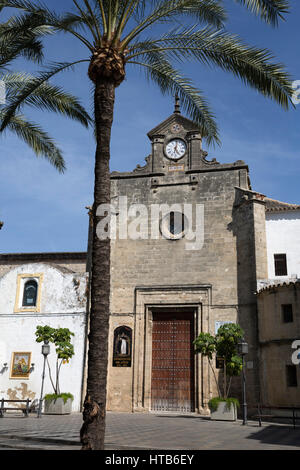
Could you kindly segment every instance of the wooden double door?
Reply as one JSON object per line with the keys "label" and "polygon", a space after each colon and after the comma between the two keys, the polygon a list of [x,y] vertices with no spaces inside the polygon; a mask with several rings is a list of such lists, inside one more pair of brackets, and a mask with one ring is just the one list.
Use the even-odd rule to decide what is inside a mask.
{"label": "wooden double door", "polygon": [[151,395],[151,409],[157,411],[192,412],[195,410],[194,396],[195,395],[194,380],[194,354],[193,350],[194,330],[194,316],[193,312],[184,312],[153,312],[152,347],[152,372]]}

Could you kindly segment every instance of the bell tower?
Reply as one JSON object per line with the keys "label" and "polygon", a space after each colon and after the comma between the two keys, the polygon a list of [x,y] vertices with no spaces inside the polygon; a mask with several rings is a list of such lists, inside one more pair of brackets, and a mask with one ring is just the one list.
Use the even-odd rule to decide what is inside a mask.
{"label": "bell tower", "polygon": [[152,144],[151,169],[153,173],[162,173],[167,174],[174,171],[184,172],[199,168],[201,164],[201,159],[208,154],[202,150],[202,138],[199,130],[195,124],[190,120],[184,117],[181,113],[179,97],[176,94],[173,114],[153,129],[147,134]]}
{"label": "bell tower", "polygon": [[[179,98],[176,94],[173,113],[166,119],[146,134],[151,142],[151,154],[146,157],[146,165],[142,166],[138,164],[136,168],[131,172],[125,173],[114,172],[110,175],[115,178],[122,174],[125,177],[132,175],[169,177],[173,178],[177,173],[178,177],[189,174],[223,169],[233,166],[230,164],[221,164],[214,158],[210,160],[206,159],[208,153],[202,149],[202,138],[200,130],[194,122],[182,115]],[[232,165],[237,166],[244,165],[243,161],[240,160]],[[243,184],[247,186],[247,181]]]}

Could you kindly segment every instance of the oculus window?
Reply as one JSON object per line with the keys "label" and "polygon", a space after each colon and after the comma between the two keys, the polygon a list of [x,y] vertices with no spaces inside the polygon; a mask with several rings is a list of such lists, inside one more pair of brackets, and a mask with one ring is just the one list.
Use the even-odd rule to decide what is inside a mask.
{"label": "oculus window", "polygon": [[173,240],[177,240],[183,238],[188,227],[188,223],[187,219],[183,213],[179,212],[170,212],[162,219],[161,224],[161,232],[163,236],[167,239]]}

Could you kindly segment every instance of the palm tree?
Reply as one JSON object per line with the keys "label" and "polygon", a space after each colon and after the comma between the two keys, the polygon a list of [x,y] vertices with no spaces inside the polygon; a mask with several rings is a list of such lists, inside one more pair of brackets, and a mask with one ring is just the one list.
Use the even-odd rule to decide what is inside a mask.
{"label": "palm tree", "polygon": [[[7,69],[16,58],[23,57],[37,63],[41,62],[43,58],[43,46],[41,40],[45,35],[52,33],[52,27],[40,24],[39,18],[26,14],[11,18],[4,23],[0,24],[0,60],[1,86],[5,91],[5,105],[0,107],[0,124],[4,121],[5,116],[16,95],[24,89],[35,82],[34,76],[24,73],[12,73]],[[76,98],[59,88],[45,81],[41,86],[35,89],[30,96],[25,98],[7,124],[7,129],[15,134],[29,145],[36,155],[45,157],[59,172],[64,172],[65,164],[61,151],[47,133],[39,126],[27,120],[20,111],[23,106],[32,106],[57,112],[76,120],[87,127],[92,120]],[[4,8],[0,6],[0,12]]]}
{"label": "palm tree", "polygon": [[[45,74],[18,93],[7,111],[2,127],[8,124],[18,110],[19,104],[46,80],[67,68],[83,62],[88,63],[88,75],[94,86],[94,108],[96,141],[94,198],[93,213],[93,234],[90,321],[87,390],[83,414],[84,422],[81,431],[82,449],[103,449],[105,427],[110,285],[110,236],[98,238],[96,231],[97,223],[103,218],[96,213],[99,206],[110,203],[110,174],[109,170],[111,131],[114,113],[115,89],[124,81],[127,67],[131,65],[143,68],[147,78],[155,82],[163,93],[178,95],[186,112],[198,126],[209,144],[219,142],[218,130],[212,113],[202,93],[175,66],[176,62],[195,61],[202,65],[212,64],[239,77],[243,82],[287,109],[290,104],[292,94],[291,81],[283,66],[274,62],[270,51],[247,46],[237,37],[223,29],[226,18],[222,0],[73,0],[75,10],[59,15],[45,7],[27,0],[0,0],[0,4],[25,10],[28,14],[40,16],[40,23],[72,35],[87,47],[87,56],[75,62],[53,65]],[[274,26],[288,12],[288,2],[283,0],[236,0]],[[155,27],[160,24],[171,29],[163,34],[158,33]]]}

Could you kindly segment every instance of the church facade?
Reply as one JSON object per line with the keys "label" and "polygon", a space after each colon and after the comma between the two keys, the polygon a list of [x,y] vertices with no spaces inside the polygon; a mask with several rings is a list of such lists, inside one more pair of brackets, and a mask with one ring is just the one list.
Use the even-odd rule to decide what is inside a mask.
{"label": "church facade", "polygon": [[[203,148],[201,136],[195,126],[176,109],[172,116],[148,133],[153,152],[147,157],[145,166],[136,168],[132,173],[112,173],[112,203],[115,204],[117,224],[120,234],[112,240],[111,325],[108,388],[108,409],[127,411],[188,411],[208,414],[208,401],[216,392],[213,378],[206,361],[193,353],[192,341],[201,331],[215,334],[219,325],[228,322],[238,322],[245,332],[245,337],[250,346],[248,358],[247,383],[253,404],[259,401],[259,389],[256,285],[259,278],[268,278],[267,269],[265,225],[265,207],[263,196],[251,190],[247,165],[241,160],[227,164],[220,164],[215,160],[209,161]],[[130,328],[131,367],[120,367],[115,362],[114,332],[122,327]],[[140,232],[130,238],[130,230],[135,228],[139,225]],[[239,395],[240,381],[236,380],[235,387]],[[128,220],[128,225],[124,230],[124,220]],[[138,214],[138,220],[131,219]]]}
{"label": "church facade", "polygon": [[[270,337],[267,330],[274,320],[270,299],[265,300],[270,288],[279,290],[292,279],[296,287],[300,276],[299,249],[300,206],[276,202],[252,189],[247,164],[240,159],[232,163],[219,163],[203,150],[201,135],[193,123],[182,115],[177,104],[172,115],[148,133],[152,151],[143,167],[139,166],[131,172],[111,174],[111,247],[111,296],[107,408],[112,411],[143,412],[168,412],[209,414],[208,401],[218,393],[206,358],[194,354],[192,342],[200,332],[216,333],[220,325],[230,322],[237,323],[243,328],[250,349],[246,359],[247,399],[250,410],[256,408],[258,403],[299,405],[300,367],[291,372],[292,342],[300,338],[300,320],[297,288],[291,290],[293,299],[283,301],[294,306],[293,326],[287,328],[281,316]],[[86,296],[84,308],[82,293],[78,295],[78,284],[71,280],[80,277],[80,289],[87,285],[86,276],[90,269],[91,245],[87,254],[69,254],[67,269],[70,283],[67,322],[60,316],[60,323],[75,327],[79,342],[74,351],[80,361],[69,368],[66,381],[77,374],[73,382],[76,399],[75,411],[80,411],[85,388],[88,313]],[[0,255],[0,290],[2,298],[16,297],[18,275],[29,270],[28,266],[15,268],[9,265],[9,255]],[[9,329],[10,319],[14,317],[16,331],[21,329],[25,318],[24,311],[7,311],[0,303],[0,320],[7,339],[13,334]],[[27,323],[40,321],[57,323],[57,312],[64,313],[61,306],[53,309],[53,316],[44,301],[40,312],[31,313]],[[283,214],[292,224],[296,239],[286,242],[282,220]],[[276,357],[282,361],[280,372],[272,371],[272,350],[279,342],[282,348]],[[231,395],[241,399],[241,381],[239,377],[233,379]],[[30,271],[35,273],[50,269],[48,265],[34,268],[41,260],[32,255]],[[289,266],[284,275],[277,270],[279,261],[286,254]],[[272,381],[281,383],[280,395],[271,394]],[[29,349],[19,335],[17,350]],[[1,394],[6,394],[11,385],[9,381],[1,387]],[[8,276],[16,280],[3,290]],[[44,293],[52,287],[44,281],[41,287]],[[52,302],[65,300],[63,291],[61,297],[52,298]],[[216,362],[216,375],[223,374]],[[57,253],[56,265],[63,266]],[[273,225],[274,218],[282,225]],[[266,392],[267,382],[271,392]],[[279,311],[281,301],[278,294]]]}

